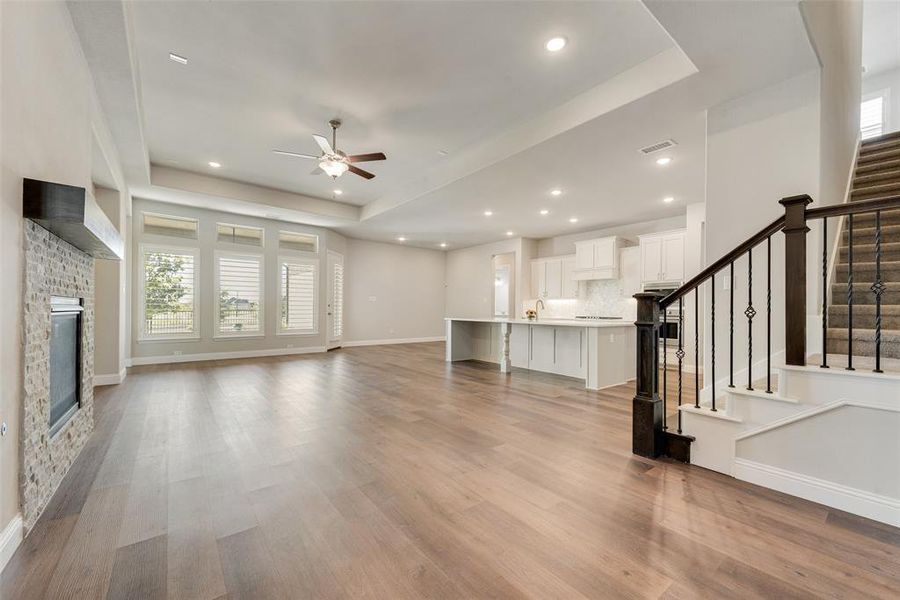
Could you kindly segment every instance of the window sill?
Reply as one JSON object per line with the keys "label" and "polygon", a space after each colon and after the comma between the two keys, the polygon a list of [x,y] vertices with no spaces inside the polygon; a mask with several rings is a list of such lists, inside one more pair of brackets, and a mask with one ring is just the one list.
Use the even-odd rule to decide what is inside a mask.
{"label": "window sill", "polygon": [[198,335],[196,336],[186,336],[164,337],[142,337],[138,338],[137,343],[173,342],[198,342],[202,338]]}
{"label": "window sill", "polygon": [[283,330],[276,333],[277,336],[312,336],[319,335],[319,331],[299,331]]}
{"label": "window sill", "polygon": [[241,339],[263,339],[266,337],[264,333],[256,332],[241,334],[237,333],[233,334],[218,334],[212,337],[214,341],[223,341]]}

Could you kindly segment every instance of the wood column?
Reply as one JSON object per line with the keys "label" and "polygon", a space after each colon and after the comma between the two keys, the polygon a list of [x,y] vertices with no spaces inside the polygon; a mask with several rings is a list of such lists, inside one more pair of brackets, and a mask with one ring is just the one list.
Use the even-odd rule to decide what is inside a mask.
{"label": "wood column", "polygon": [[785,236],[785,364],[801,366],[805,365],[806,349],[806,240],[809,229],[806,220],[806,206],[813,201],[807,194],[780,199],[785,211],[785,222],[783,231]]}
{"label": "wood column", "polygon": [[637,301],[636,344],[636,394],[633,400],[633,453],[647,457],[655,458],[664,452],[664,438],[662,425],[663,411],[662,402],[657,393],[658,359],[656,336],[659,326],[659,302],[661,295],[654,293],[639,293],[634,296]]}

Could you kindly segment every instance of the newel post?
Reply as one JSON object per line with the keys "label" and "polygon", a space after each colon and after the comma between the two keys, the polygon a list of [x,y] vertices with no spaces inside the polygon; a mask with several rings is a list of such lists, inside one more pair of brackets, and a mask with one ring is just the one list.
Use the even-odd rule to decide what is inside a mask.
{"label": "newel post", "polygon": [[634,296],[637,301],[636,344],[636,394],[633,400],[633,454],[654,458],[663,453],[664,447],[664,440],[662,424],[663,416],[662,402],[657,393],[656,381],[658,374],[657,336],[660,320],[659,293],[639,293]]}
{"label": "newel post", "polygon": [[806,220],[806,206],[813,201],[807,194],[780,199],[785,211],[785,223],[783,231],[785,236],[785,359],[787,365],[805,366],[806,348],[806,240],[809,229]]}

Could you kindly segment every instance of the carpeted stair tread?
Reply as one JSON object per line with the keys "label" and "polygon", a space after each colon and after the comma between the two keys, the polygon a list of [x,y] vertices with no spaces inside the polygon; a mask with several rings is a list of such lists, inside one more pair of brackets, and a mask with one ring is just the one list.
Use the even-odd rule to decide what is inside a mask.
{"label": "carpeted stair tread", "polygon": [[865,154],[859,156],[857,164],[864,165],[875,163],[900,159],[900,146]]}
{"label": "carpeted stair tread", "polygon": [[[859,356],[873,356],[875,351],[875,330],[871,329],[854,327],[853,334],[853,354]],[[881,329],[881,357],[886,358],[900,358],[900,330]],[[827,347],[829,353],[843,354],[848,352],[848,328],[828,328],[827,333]]]}
{"label": "carpeted stair tread", "polygon": [[[855,239],[853,247],[854,253],[854,263],[859,262],[875,261],[875,243],[867,243],[863,244]],[[882,261],[891,261],[900,260],[900,242],[888,242],[882,241],[881,247]],[[838,265],[848,262],[849,256],[849,247],[845,240],[840,249]]]}
{"label": "carpeted stair tread", "polygon": [[[854,278],[860,281],[864,278],[868,280],[874,281],[874,276],[878,268],[877,262],[873,261],[860,261],[854,260],[853,270]],[[882,278],[882,281],[888,280],[896,282],[900,282],[900,261],[896,261],[892,260],[888,261],[882,259],[880,266]],[[838,276],[838,280],[846,279],[849,269],[849,263],[838,263],[836,271]]]}
{"label": "carpeted stair tread", "polygon": [[853,189],[862,188],[871,185],[893,180],[900,180],[900,168],[889,168],[878,171],[874,171],[868,174],[860,175],[856,176],[853,181]]}
{"label": "carpeted stair tread", "polygon": [[878,197],[888,197],[900,195],[900,179],[893,181],[885,181],[878,184],[859,188],[855,187],[851,192],[851,201],[855,200],[870,199]]}
{"label": "carpeted stair tread", "polygon": [[[854,306],[859,305],[875,305],[875,295],[871,288],[874,282],[870,281],[858,282],[858,277],[855,277],[853,288],[853,300]],[[882,294],[882,305],[895,305],[900,304],[900,283],[896,282],[886,282],[887,289]],[[834,305],[847,305],[847,283],[832,283],[832,288],[831,303]]]}
{"label": "carpeted stair tread", "polygon": [[862,141],[860,145],[862,150],[864,150],[882,145],[882,144],[889,143],[896,141],[900,141],[900,131],[880,135],[876,138],[872,138]]}
{"label": "carpeted stair tread", "polygon": [[[854,304],[853,311],[854,328],[875,329],[876,305],[860,305]],[[827,325],[831,328],[846,328],[849,323],[849,305],[833,305],[828,307],[828,316]],[[882,305],[881,309],[882,329],[900,330],[900,305]]]}
{"label": "carpeted stair tread", "polygon": [[856,177],[860,176],[883,171],[896,169],[900,168],[900,158],[887,160],[877,161],[864,164],[858,164],[856,171]]}

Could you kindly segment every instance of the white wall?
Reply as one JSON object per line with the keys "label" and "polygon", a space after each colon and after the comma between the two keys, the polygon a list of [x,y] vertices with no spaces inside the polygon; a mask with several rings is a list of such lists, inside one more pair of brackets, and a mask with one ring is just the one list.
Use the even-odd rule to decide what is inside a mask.
{"label": "white wall", "polygon": [[[95,311],[99,317],[94,325],[95,337],[95,345],[94,366],[95,380],[107,384],[119,383],[125,367],[127,352],[127,307],[126,278],[125,273],[128,259],[120,261],[95,260]],[[126,216],[120,192],[98,187],[93,191],[96,201],[124,239]],[[126,248],[126,257],[131,256],[130,248]]]}
{"label": "white wall", "polygon": [[800,6],[812,44],[820,63],[820,180],[818,205],[830,205],[844,202],[859,137],[859,107],[861,94],[862,40],[863,2],[858,0],[835,2],[824,2],[816,0],[804,0]]}
{"label": "white wall", "polygon": [[95,137],[107,159],[116,157],[105,121],[99,110],[91,77],[65,5],[57,2],[13,3],[0,3],[2,34],[0,38],[2,61],[2,114],[0,118],[0,161],[0,272],[3,278],[0,287],[0,416],[9,426],[8,433],[0,439],[0,531],[17,515],[19,508],[19,441],[22,389],[21,343],[23,262],[22,177],[30,177],[90,188]]}
{"label": "white wall", "polygon": [[862,81],[862,92],[863,96],[887,90],[889,97],[887,101],[887,119],[885,123],[884,133],[900,131],[900,68],[895,69],[874,74],[866,74]]}
{"label": "white wall", "polygon": [[521,303],[530,284],[530,268],[529,261],[536,256],[536,241],[516,238],[446,252],[446,291],[445,312],[447,317],[474,318],[491,318],[493,311],[493,257],[499,254],[516,253],[516,293],[515,304],[517,315],[521,310]]}
{"label": "white wall", "polygon": [[[819,132],[818,73],[811,72],[778,85],[723,104],[709,111],[708,121],[706,233],[708,262],[714,261],[781,215],[784,208],[777,203],[783,197],[806,193],[817,199],[819,195]],[[784,265],[783,235],[779,233],[772,237],[772,351],[777,352],[784,349]],[[766,256],[764,244],[753,252],[753,304],[758,313],[754,320],[753,347],[754,363],[765,358]],[[747,260],[745,256],[735,262],[735,370],[739,371],[747,366],[747,321],[742,312],[748,306]],[[716,277],[716,344],[717,380],[727,376],[728,356],[728,292],[724,286],[727,270]],[[811,277],[809,295],[814,296],[818,278]],[[809,234],[810,248],[817,247],[815,234]],[[704,292],[708,298],[710,284],[704,284]],[[808,265],[812,274],[816,265]]]}
{"label": "white wall", "polygon": [[346,242],[345,269],[345,345],[364,342],[442,337],[444,333],[445,277],[445,252],[348,238]]}

